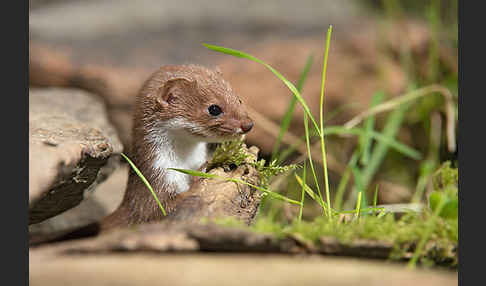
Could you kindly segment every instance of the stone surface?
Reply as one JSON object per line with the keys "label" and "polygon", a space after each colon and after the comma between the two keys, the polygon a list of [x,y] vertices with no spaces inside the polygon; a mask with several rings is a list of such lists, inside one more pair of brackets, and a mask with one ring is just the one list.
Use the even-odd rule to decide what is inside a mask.
{"label": "stone surface", "polygon": [[[336,285],[451,285],[457,284],[457,272],[440,270],[421,270],[411,271],[406,268],[405,264],[385,262],[392,249],[390,244],[377,241],[359,240],[350,244],[343,244],[334,239],[322,237],[317,246],[313,246],[301,238],[291,234],[281,238],[265,233],[256,233],[244,228],[228,227],[210,223],[205,224],[176,223],[172,220],[113,230],[95,237],[29,248],[30,278],[31,285],[41,285],[50,281],[50,285],[93,283],[97,285],[142,285],[164,276],[164,282],[173,285],[191,285],[191,281],[198,281],[200,285],[229,285],[245,285],[252,282],[265,282],[277,285],[313,285],[313,283]],[[179,270],[184,269],[185,275],[166,275],[165,271],[178,271],[172,263],[179,265]],[[336,256],[364,257],[359,260],[336,258]],[[234,280],[236,274],[243,270],[252,275],[245,275]],[[288,265],[279,271],[274,265]],[[379,258],[383,261],[371,260],[365,258]],[[152,274],[150,269],[160,269]],[[287,271],[291,271],[293,275],[287,276]],[[83,279],[84,275],[88,276],[89,280]],[[301,254],[292,257],[288,254]],[[195,258],[199,263],[193,264]]]}
{"label": "stone surface", "polygon": [[158,253],[164,252],[213,251],[223,252],[227,251],[234,252],[249,252],[284,253],[297,252],[298,248],[296,243],[290,239],[279,240],[268,234],[259,234],[243,229],[225,227],[213,224],[183,223],[174,223],[174,221],[164,221],[157,223],[143,224],[136,227],[118,228],[91,238],[72,240],[60,243],[34,247],[30,250],[45,249],[53,255],[61,255],[81,253],[88,254],[99,254],[123,251],[135,253],[140,251]]}
{"label": "stone surface", "polygon": [[44,236],[69,230],[69,229],[81,227],[100,220],[112,212],[117,208],[123,197],[128,179],[128,164],[123,164],[118,168],[103,182],[96,186],[95,190],[87,194],[85,199],[77,206],[66,211],[58,215],[45,220],[39,223],[29,225],[29,235],[31,239],[35,236]]}
{"label": "stone surface", "polygon": [[[220,219],[230,217],[238,220],[247,226],[253,222],[257,213],[261,198],[261,192],[245,184],[236,183],[224,180],[228,178],[237,179],[255,185],[259,185],[260,175],[253,164],[256,162],[259,150],[255,146],[248,148],[243,144],[242,148],[248,155],[245,162],[234,168],[230,167],[230,162],[211,167],[206,173],[217,177],[212,179],[193,177],[193,184],[188,191],[178,195],[175,199],[175,209],[165,217],[161,217],[162,222],[169,227],[180,225],[197,224],[204,220]],[[64,217],[55,217],[35,227],[31,227],[30,244],[31,246],[85,237],[100,235],[110,231],[115,227],[124,226],[123,222],[115,221],[119,218],[108,217],[108,222],[102,220],[98,223],[102,217],[102,213],[109,214],[117,207],[123,195],[121,187],[125,190],[126,171],[119,177],[125,179],[112,182],[108,181],[108,186],[101,185],[97,191],[98,195],[104,188],[111,191],[102,196],[100,201],[104,201],[109,212],[105,213],[104,209],[97,214],[84,214],[86,210],[94,204],[101,206],[99,202],[86,200],[84,205],[80,205],[76,208],[64,213]],[[76,223],[64,221],[70,217],[77,218]],[[87,224],[88,220],[95,223]],[[144,230],[144,225],[139,227]],[[136,235],[143,235],[141,232]],[[166,231],[166,227],[161,227]]]}
{"label": "stone surface", "polygon": [[115,157],[123,150],[115,130],[107,121],[105,109],[101,101],[84,91],[69,89],[30,89],[29,98],[29,224],[37,223],[54,216],[77,205],[83,200],[84,192],[106,178],[118,164],[118,160],[108,158]]}
{"label": "stone surface", "polygon": [[321,254],[329,255],[385,259],[389,258],[394,246],[387,242],[372,240],[357,240],[350,243],[343,243],[332,237],[322,237],[316,245],[297,234],[289,234],[280,238],[270,233],[257,233],[247,229],[235,227],[227,227],[211,223],[177,222],[170,219],[162,222],[139,225],[135,227],[118,228],[113,230],[101,233],[97,236],[83,239],[71,240],[56,244],[35,245],[30,249],[45,249],[53,255],[80,254],[97,254],[122,252],[150,252],[154,253],[173,252],[233,252],[246,253]]}
{"label": "stone surface", "polygon": [[402,264],[395,264],[370,260],[329,257],[256,254],[187,254],[183,255],[171,254],[159,255],[141,252],[129,255],[122,253],[103,255],[66,255],[53,257],[43,251],[31,250],[29,256],[29,285],[128,285],[132,286],[161,284],[168,285],[271,285],[277,286],[294,285],[340,285],[344,286],[367,285],[423,285],[438,286],[457,285],[458,279],[457,272],[451,272],[432,270],[420,270],[410,271]]}

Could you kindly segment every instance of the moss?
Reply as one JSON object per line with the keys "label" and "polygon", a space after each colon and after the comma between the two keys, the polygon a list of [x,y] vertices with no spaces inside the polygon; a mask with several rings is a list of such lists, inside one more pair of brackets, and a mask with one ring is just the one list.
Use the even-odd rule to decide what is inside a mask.
{"label": "moss", "polygon": [[434,189],[431,193],[429,197],[429,206],[432,211],[436,211],[439,206],[441,201],[443,200],[444,204],[438,215],[444,218],[457,219],[458,213],[458,168],[452,168],[449,161],[448,161],[444,163],[434,175],[432,180]]}
{"label": "moss", "polygon": [[246,147],[241,140],[224,142],[218,145],[215,150],[212,158],[208,164],[208,170],[216,167],[231,168],[231,165],[238,166],[244,163],[252,164],[260,174],[261,181],[259,183],[261,187],[266,188],[271,178],[276,175],[296,169],[299,166],[294,164],[285,166],[278,166],[276,159],[265,166],[266,162],[264,159],[256,160],[251,160],[251,154],[246,151]]}
{"label": "moss", "polygon": [[245,151],[243,147],[244,145],[243,141],[239,140],[231,141],[224,142],[218,145],[215,150],[211,159],[208,164],[208,169],[212,169],[218,167],[223,167],[229,166],[232,164],[239,166],[244,163],[249,159],[251,155]]}
{"label": "moss", "polygon": [[[269,233],[278,238],[283,238],[289,235],[297,235],[318,245],[321,237],[332,237],[344,244],[351,245],[358,239],[374,240],[393,244],[393,249],[389,259],[398,260],[410,259],[420,241],[425,239],[424,233],[428,233],[427,242],[419,254],[418,261],[425,266],[438,264],[457,268],[458,258],[457,252],[458,236],[457,201],[457,183],[458,179],[457,168],[452,168],[449,162],[445,162],[433,177],[434,192],[431,193],[429,208],[420,213],[410,212],[399,218],[390,213],[381,216],[367,215],[346,220],[340,220],[338,211],[331,218],[320,216],[310,221],[281,222],[274,216],[259,216],[253,225],[249,227],[233,218],[227,218],[216,222],[226,226],[244,228],[261,233]],[[243,146],[241,142],[222,144],[220,152],[229,152],[224,155],[217,153],[220,164],[240,164],[245,161],[244,157],[238,149]],[[278,166],[275,161],[265,166],[264,159],[252,163],[263,176],[262,185],[267,185],[270,177],[296,168],[298,166]],[[439,196],[439,200],[445,198],[446,202],[438,217],[434,212],[438,202],[434,203],[434,196]]]}
{"label": "moss", "polygon": [[387,214],[381,217],[371,216],[362,217],[358,220],[354,219],[344,223],[335,218],[330,220],[325,217],[318,217],[311,221],[294,221],[290,223],[278,223],[267,217],[261,217],[249,228],[237,220],[229,218],[217,221],[222,225],[249,229],[259,233],[269,233],[281,239],[289,235],[297,235],[313,243],[317,246],[321,237],[332,237],[346,245],[352,245],[356,240],[361,239],[373,240],[386,243],[390,243],[394,246],[389,259],[400,260],[409,259],[416,246],[426,229],[431,227],[430,241],[426,246],[420,258],[421,265],[431,265],[438,264],[457,268],[457,220],[434,220],[435,223],[431,224],[429,213],[410,213],[397,220],[393,214]]}
{"label": "moss", "polygon": [[458,168],[451,168],[451,161],[445,161],[439,169],[435,174],[433,178],[433,184],[434,190],[445,192],[451,195],[457,195],[458,191]]}

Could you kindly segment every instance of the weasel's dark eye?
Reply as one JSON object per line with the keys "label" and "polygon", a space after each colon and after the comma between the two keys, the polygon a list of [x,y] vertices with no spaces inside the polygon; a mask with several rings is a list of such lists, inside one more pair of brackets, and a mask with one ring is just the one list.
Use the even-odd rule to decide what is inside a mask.
{"label": "weasel's dark eye", "polygon": [[212,105],[208,107],[208,112],[213,116],[217,116],[221,114],[222,113],[222,109],[217,105]]}

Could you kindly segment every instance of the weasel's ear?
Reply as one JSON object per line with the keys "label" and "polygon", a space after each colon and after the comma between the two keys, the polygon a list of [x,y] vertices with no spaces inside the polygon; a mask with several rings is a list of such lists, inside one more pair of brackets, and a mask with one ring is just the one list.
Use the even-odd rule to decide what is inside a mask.
{"label": "weasel's ear", "polygon": [[183,96],[185,88],[196,88],[196,84],[197,84],[195,80],[184,77],[177,77],[166,81],[164,85],[160,88],[158,93],[157,100],[163,108],[167,108],[171,104],[175,102],[179,97]]}

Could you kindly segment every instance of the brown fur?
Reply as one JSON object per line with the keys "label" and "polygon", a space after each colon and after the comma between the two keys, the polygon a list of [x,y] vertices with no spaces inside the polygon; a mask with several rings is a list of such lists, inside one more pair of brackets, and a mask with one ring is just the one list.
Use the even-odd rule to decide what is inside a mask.
{"label": "brown fur", "polygon": [[[212,138],[224,138],[229,139],[241,135],[241,127],[253,123],[247,114],[241,101],[226,81],[222,78],[219,70],[211,70],[197,65],[183,65],[179,66],[164,66],[150,76],[141,89],[137,97],[134,110],[133,142],[129,155],[131,159],[151,184],[168,214],[177,208],[177,197],[184,197],[185,193],[177,195],[170,185],[164,184],[164,173],[156,172],[153,167],[157,154],[154,150],[153,144],[147,140],[150,132],[178,117],[195,124],[201,128],[188,128],[189,133],[203,141],[214,142]],[[122,203],[116,211],[104,219],[101,223],[101,230],[119,226],[128,225],[162,219],[163,216],[151,193],[132,169],[130,169],[128,184]],[[217,104],[224,112],[216,118],[208,113],[208,107],[213,104]]]}

